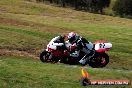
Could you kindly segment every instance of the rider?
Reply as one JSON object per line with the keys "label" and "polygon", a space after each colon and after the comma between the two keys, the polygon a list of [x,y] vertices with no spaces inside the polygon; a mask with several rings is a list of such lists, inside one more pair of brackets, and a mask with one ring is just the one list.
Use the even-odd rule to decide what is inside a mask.
{"label": "rider", "polygon": [[[77,57],[79,56],[80,50],[81,50],[87,54],[82,58],[81,58],[79,62],[83,65],[87,64],[86,63],[86,58],[85,60],[86,57],[91,58],[93,55],[93,51],[92,53],[93,49],[93,44],[92,43],[88,41],[84,38],[80,36],[76,33],[72,32],[70,32],[67,37],[68,38],[68,42],[71,43],[71,49],[72,47],[76,47],[74,50],[73,48],[74,52],[70,54],[70,56]],[[87,47],[88,45],[88,49]]]}
{"label": "rider", "polygon": [[68,41],[67,42],[72,45],[69,46],[70,51],[74,53],[71,53],[70,56],[74,57],[78,57],[79,55],[80,50],[79,52],[80,49],[76,48],[78,47],[76,43],[76,41],[77,41],[79,37],[77,33],[71,32],[67,35]]}

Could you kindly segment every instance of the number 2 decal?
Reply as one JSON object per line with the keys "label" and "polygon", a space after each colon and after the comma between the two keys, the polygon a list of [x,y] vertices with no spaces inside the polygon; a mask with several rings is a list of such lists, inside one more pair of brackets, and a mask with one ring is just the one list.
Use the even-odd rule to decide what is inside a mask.
{"label": "number 2 decal", "polygon": [[105,44],[104,43],[100,43],[99,46],[100,48],[104,48],[105,46]]}

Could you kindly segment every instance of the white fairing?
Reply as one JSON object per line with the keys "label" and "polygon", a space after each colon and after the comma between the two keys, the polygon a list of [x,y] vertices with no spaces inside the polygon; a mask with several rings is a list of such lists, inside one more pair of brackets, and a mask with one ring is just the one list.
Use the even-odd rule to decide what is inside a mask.
{"label": "white fairing", "polygon": [[99,43],[95,44],[95,50],[104,49],[108,48],[112,48],[112,44],[110,43]]}
{"label": "white fairing", "polygon": [[47,47],[55,50],[57,49],[57,47],[53,45],[50,45]]}

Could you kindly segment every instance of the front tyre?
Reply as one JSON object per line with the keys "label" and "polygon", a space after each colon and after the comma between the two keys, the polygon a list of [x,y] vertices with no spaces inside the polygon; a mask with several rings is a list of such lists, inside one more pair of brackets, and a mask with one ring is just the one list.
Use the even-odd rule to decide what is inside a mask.
{"label": "front tyre", "polygon": [[109,62],[109,56],[105,53],[96,53],[95,55],[90,61],[89,65],[94,68],[101,68],[106,66]]}

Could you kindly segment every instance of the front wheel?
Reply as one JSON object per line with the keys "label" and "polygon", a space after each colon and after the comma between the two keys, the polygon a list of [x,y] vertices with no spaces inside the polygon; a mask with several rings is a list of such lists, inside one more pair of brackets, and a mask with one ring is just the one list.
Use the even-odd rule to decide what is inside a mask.
{"label": "front wheel", "polygon": [[109,62],[109,56],[105,53],[96,53],[95,55],[90,61],[89,65],[94,68],[100,68],[101,66],[101,68],[106,66]]}

